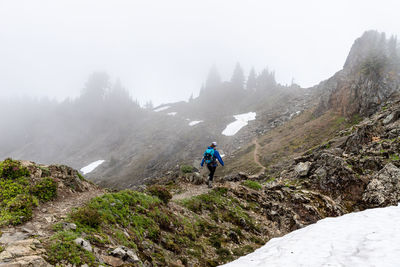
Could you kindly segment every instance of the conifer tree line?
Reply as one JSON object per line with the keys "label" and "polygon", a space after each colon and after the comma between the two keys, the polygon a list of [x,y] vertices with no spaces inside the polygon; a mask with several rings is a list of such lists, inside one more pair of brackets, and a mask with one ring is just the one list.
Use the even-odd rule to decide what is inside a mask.
{"label": "conifer tree line", "polygon": [[277,84],[275,78],[275,72],[271,71],[267,68],[264,68],[261,72],[257,73],[253,66],[251,69],[247,77],[246,77],[243,69],[239,62],[237,63],[234,69],[231,77],[229,81],[222,81],[221,77],[217,68],[215,65],[212,66],[209,72],[205,82],[200,90],[200,97],[207,95],[216,91],[225,89],[231,90],[232,93],[238,92],[247,91],[247,93],[254,93],[256,92],[261,93],[276,88]]}

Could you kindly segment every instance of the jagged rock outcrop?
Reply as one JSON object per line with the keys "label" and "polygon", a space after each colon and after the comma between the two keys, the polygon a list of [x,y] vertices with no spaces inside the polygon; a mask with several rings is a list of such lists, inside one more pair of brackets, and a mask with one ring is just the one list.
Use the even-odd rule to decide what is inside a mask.
{"label": "jagged rock outcrop", "polygon": [[44,267],[48,267],[53,265],[48,264],[43,257],[46,251],[44,250],[42,245],[40,241],[36,239],[26,239],[24,240],[19,240],[14,242],[10,245],[6,247],[0,255],[0,266],[17,266],[26,267],[31,266]]}
{"label": "jagged rock outcrop", "polygon": [[[333,198],[337,204],[346,207],[347,211],[376,207],[382,207],[390,205],[396,205],[400,199],[400,140],[399,136],[400,128],[400,118],[397,114],[400,110],[400,98],[396,97],[384,103],[383,107],[379,112],[344,131],[338,133],[337,137],[322,145],[305,153],[302,157],[297,157],[288,171],[282,171],[281,180],[298,181],[303,186]],[[306,166],[311,166],[306,175],[299,175],[300,166]]]}
{"label": "jagged rock outcrop", "polygon": [[382,103],[390,98],[395,93],[400,91],[400,84],[399,67],[400,61],[395,38],[387,39],[384,33],[379,33],[375,31],[367,31],[359,38],[354,43],[347,58],[342,70],[338,72],[331,78],[320,83],[317,87],[323,93],[318,108],[314,114],[319,115],[330,108],[347,116],[352,116],[356,114],[367,115],[373,114]]}
{"label": "jagged rock outcrop", "polygon": [[392,205],[397,205],[400,200],[400,169],[389,162],[385,167],[376,174],[369,183],[363,195],[363,199],[367,204],[369,206],[374,207],[378,207]]}

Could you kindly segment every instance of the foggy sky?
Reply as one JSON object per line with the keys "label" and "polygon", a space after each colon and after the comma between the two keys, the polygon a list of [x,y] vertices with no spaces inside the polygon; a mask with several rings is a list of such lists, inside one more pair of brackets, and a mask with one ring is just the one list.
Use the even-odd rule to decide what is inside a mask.
{"label": "foggy sky", "polygon": [[151,99],[156,104],[169,101],[186,100],[192,92],[196,95],[212,64],[216,64],[224,79],[229,79],[235,63],[240,62],[247,74],[252,65],[259,71],[266,66],[276,71],[277,82],[290,84],[292,79],[303,87],[311,86],[330,76],[341,69],[353,41],[366,30],[373,29],[391,34],[400,34],[400,25],[398,18],[400,3],[396,1],[337,0],[333,1],[299,1],[205,0],[199,1],[179,0],[126,0],[47,0],[0,0],[0,97],[31,95],[61,99],[78,96],[89,74],[95,71],[107,71],[113,79],[119,77],[123,85],[129,89],[133,97],[143,102]]}

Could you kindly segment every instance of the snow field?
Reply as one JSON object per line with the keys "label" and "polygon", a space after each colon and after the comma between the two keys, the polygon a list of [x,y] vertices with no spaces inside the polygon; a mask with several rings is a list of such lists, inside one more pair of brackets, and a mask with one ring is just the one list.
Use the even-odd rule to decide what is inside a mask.
{"label": "snow field", "polygon": [[251,253],[223,266],[228,267],[250,266],[287,267],[300,267],[340,266],[363,267],[369,266],[380,267],[394,267],[400,266],[400,206],[391,206],[391,207],[371,209],[360,212],[352,213],[340,217],[323,219],[316,223],[290,233],[282,237],[272,239],[262,247]]}
{"label": "snow field", "polygon": [[86,166],[80,169],[80,170],[84,175],[89,173],[93,171],[95,169],[100,165],[106,161],[104,160],[98,160],[94,162],[93,162]]}
{"label": "snow field", "polygon": [[235,121],[227,125],[225,129],[222,132],[223,135],[228,136],[232,136],[236,134],[238,132],[245,126],[248,125],[248,121],[250,121],[255,120],[256,116],[256,113],[254,112],[250,112],[248,113],[234,115]]}
{"label": "snow field", "polygon": [[188,126],[189,124],[189,126],[193,126],[198,124],[204,121],[202,120],[198,120],[200,121],[193,121],[189,122]]}
{"label": "snow field", "polygon": [[153,110],[156,112],[158,112],[163,111],[170,108],[170,106],[163,106],[165,107],[161,107]]}

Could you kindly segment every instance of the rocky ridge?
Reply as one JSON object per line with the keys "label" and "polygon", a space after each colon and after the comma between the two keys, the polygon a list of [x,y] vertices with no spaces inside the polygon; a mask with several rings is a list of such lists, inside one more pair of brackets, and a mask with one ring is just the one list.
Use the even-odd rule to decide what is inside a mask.
{"label": "rocky ridge", "polygon": [[57,183],[57,197],[49,202],[41,202],[33,211],[32,218],[27,222],[21,225],[1,227],[0,244],[1,251],[0,256],[0,266],[51,266],[45,259],[46,251],[42,242],[42,238],[49,236],[52,230],[52,225],[56,222],[65,219],[70,211],[74,208],[85,203],[90,199],[104,193],[101,189],[84,179],[76,170],[64,165],[42,165],[27,161],[21,161],[20,166],[29,169],[29,180],[36,181],[46,177],[50,177]]}
{"label": "rocky ridge", "polygon": [[333,110],[349,117],[356,115],[369,116],[376,112],[378,107],[395,93],[400,90],[400,66],[399,53],[395,36],[387,39],[384,33],[380,33],[376,31],[367,31],[359,38],[354,43],[344,65],[343,69],[339,71],[332,77],[316,86],[315,89],[322,93],[319,105],[314,114],[318,116],[328,110]]}
{"label": "rocky ridge", "polygon": [[360,210],[375,207],[382,207],[390,205],[396,205],[400,200],[398,193],[400,182],[399,170],[400,164],[400,140],[399,136],[400,130],[400,122],[399,118],[400,102],[399,97],[394,97],[380,106],[381,110],[348,129],[340,132],[337,137],[295,159],[293,165],[283,172],[280,179],[299,182],[303,186],[322,193],[333,198],[337,204],[346,207],[346,211]]}

